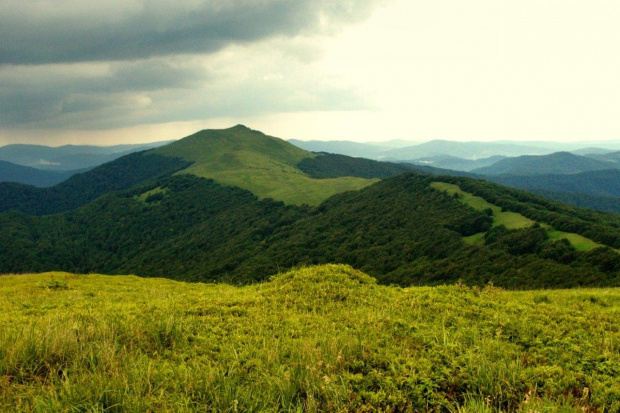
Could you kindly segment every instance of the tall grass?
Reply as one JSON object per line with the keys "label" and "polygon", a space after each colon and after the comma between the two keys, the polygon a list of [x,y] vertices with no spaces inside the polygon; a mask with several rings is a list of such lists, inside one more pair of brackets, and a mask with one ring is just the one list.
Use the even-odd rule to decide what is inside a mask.
{"label": "tall grass", "polygon": [[[102,412],[189,411],[421,411],[454,412],[563,411],[620,412],[620,334],[619,329],[620,291],[611,289],[532,292],[508,292],[496,288],[474,289],[461,286],[403,289],[376,285],[373,279],[346,266],[329,265],[302,269],[277,276],[267,283],[245,287],[180,283],[167,280],[117,276],[50,274],[0,277],[0,411],[98,411]],[[46,288],[52,279],[65,282],[67,289]]]}

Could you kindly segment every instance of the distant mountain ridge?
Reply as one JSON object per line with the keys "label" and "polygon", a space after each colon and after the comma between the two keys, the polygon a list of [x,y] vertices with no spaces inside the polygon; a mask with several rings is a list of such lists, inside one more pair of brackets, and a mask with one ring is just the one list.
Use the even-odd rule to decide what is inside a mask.
{"label": "distant mountain ridge", "polygon": [[15,144],[0,147],[0,159],[15,164],[41,169],[65,171],[91,168],[116,159],[128,154],[157,147],[171,143],[173,141],[163,141],[143,144],[128,144],[108,146],[78,145],[68,145],[53,147],[41,145]]}
{"label": "distant mountain ridge", "polygon": [[453,156],[468,159],[475,159],[486,158],[497,155],[506,156],[518,156],[528,154],[547,154],[551,152],[549,149],[532,146],[507,143],[485,142],[459,142],[443,140],[434,140],[428,142],[413,146],[385,151],[381,153],[381,158],[388,159],[417,159],[426,157],[443,156]]}
{"label": "distant mountain ridge", "polygon": [[620,197],[620,170],[616,169],[608,169],[610,170],[588,171],[570,175],[562,174],[552,174],[527,176],[507,175],[491,175],[481,176],[484,178],[500,184],[516,188],[528,190],[535,190],[556,191],[588,194],[598,196],[605,196]]}
{"label": "distant mountain ridge", "polygon": [[505,156],[499,155],[492,156],[488,158],[484,158],[473,160],[446,155],[427,157],[406,161],[405,162],[416,165],[431,166],[437,168],[449,169],[468,172],[480,168],[496,164],[498,162],[506,158]]}
{"label": "distant mountain ridge", "polygon": [[585,156],[576,155],[568,152],[557,152],[549,155],[533,156],[523,156],[503,159],[489,166],[475,169],[470,172],[485,175],[497,175],[501,174],[518,175],[548,175],[553,174],[558,175],[573,174],[590,171],[595,171],[613,169],[620,166],[620,164]]}
{"label": "distant mountain ridge", "polygon": [[347,141],[304,141],[293,139],[287,141],[300,148],[313,152],[324,152],[334,154],[344,155],[356,157],[361,157],[371,159],[377,159],[380,153],[391,148],[388,146],[383,146],[376,144],[370,144]]}
{"label": "distant mountain ridge", "polygon": [[51,171],[38,169],[15,164],[5,161],[0,160],[0,182],[11,182],[34,186],[37,187],[49,187],[57,184],[67,179],[71,176],[77,173],[84,172],[84,170],[58,171]]}

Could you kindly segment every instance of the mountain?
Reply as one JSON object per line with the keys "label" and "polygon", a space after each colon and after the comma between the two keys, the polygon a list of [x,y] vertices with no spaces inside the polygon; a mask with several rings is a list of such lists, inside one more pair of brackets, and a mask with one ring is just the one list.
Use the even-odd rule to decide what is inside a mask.
{"label": "mountain", "polygon": [[47,187],[55,185],[67,179],[76,173],[83,172],[83,170],[71,171],[47,171],[15,164],[0,160],[0,182],[11,182],[40,187]]}
{"label": "mountain", "polygon": [[616,151],[612,152],[602,153],[591,153],[587,155],[590,158],[605,162],[608,162],[616,166],[620,165],[620,152]]}
{"label": "mountain", "polygon": [[[195,281],[224,281],[242,284],[262,280],[282,269],[311,264],[345,263],[367,272],[383,283],[405,285],[454,283],[459,279],[473,285],[493,284],[510,288],[568,287],[583,285],[619,285],[620,255],[603,245],[620,248],[620,217],[567,207],[529,194],[468,178],[439,177],[407,172],[359,190],[335,195],[317,207],[287,205],[268,199],[260,200],[248,191],[187,174],[168,177],[121,192],[110,193],[78,209],[65,213],[38,217],[15,212],[0,214],[0,273],[38,272],[54,269],[85,273],[94,272],[156,276]],[[463,197],[450,195],[434,187],[435,182],[458,186],[464,191],[484,198],[491,207],[472,208]]]}
{"label": "mountain", "polygon": [[391,147],[387,145],[375,144],[370,144],[347,141],[304,141],[293,139],[287,141],[300,148],[313,152],[322,152],[334,154],[338,154],[356,157],[362,157],[372,159],[377,159],[383,151],[389,150]]}
{"label": "mountain", "polygon": [[443,155],[436,156],[428,157],[405,161],[405,162],[417,165],[423,165],[450,170],[463,171],[471,171],[480,168],[492,165],[505,158],[504,156],[498,155],[487,158],[471,160],[453,156]]}
{"label": "mountain", "polygon": [[[345,263],[369,273],[383,283],[404,285],[453,283],[460,279],[475,286],[491,282],[509,288],[568,287],[583,285],[618,285],[620,265],[620,225],[619,216],[573,208],[522,192],[471,178],[433,175],[414,165],[393,164],[339,155],[312,154],[286,142],[239,125],[230,129],[202,131],[162,148],[129,155],[72,178],[46,191],[17,184],[0,186],[2,208],[11,212],[0,213],[0,272],[38,272],[52,269],[79,272],[125,273],[199,281],[256,282],[284,269],[301,265]],[[359,182],[362,189],[354,190],[350,182]],[[442,170],[423,168],[438,175]]]}
{"label": "mountain", "polygon": [[83,173],[74,175],[61,183],[49,188],[37,188],[32,186],[8,182],[0,182],[0,211],[14,210],[29,214],[39,215],[52,214],[71,210],[79,207],[107,193],[125,189],[150,180],[169,175],[188,166],[190,163],[174,158],[170,158],[142,152],[131,154]]}
{"label": "mountain", "polygon": [[511,175],[485,175],[484,179],[515,188],[530,190],[541,190],[558,192],[579,193],[607,197],[620,197],[620,170],[616,169],[607,169],[609,170],[591,171],[568,175],[556,175],[552,174],[544,175],[523,176]]}
{"label": "mountain", "polygon": [[501,174],[520,175],[526,175],[575,174],[580,172],[605,170],[614,168],[620,164],[614,164],[608,161],[599,160],[584,156],[577,155],[567,152],[559,152],[548,155],[538,156],[525,156],[503,159],[490,166],[475,169],[470,172],[482,175],[497,175]]}
{"label": "mountain", "polygon": [[[280,139],[268,136],[240,125],[236,127],[222,130],[205,130],[158,149],[125,156],[98,167],[86,173],[77,175],[51,188],[42,189],[10,183],[0,183],[0,211],[15,210],[31,214],[41,215],[62,212],[77,208],[106,193],[129,188],[134,185],[177,172],[214,179],[220,183],[247,189],[261,198],[271,198],[291,204],[304,204],[317,205],[323,200],[336,193],[358,189],[376,182],[375,178],[384,177],[381,172],[384,168],[375,166],[375,172],[349,175],[339,175],[330,179],[316,179],[302,171],[297,165],[304,159],[310,165],[312,159],[323,156],[310,153]],[[411,169],[398,166],[392,174]]]}
{"label": "mountain", "polygon": [[484,142],[458,142],[443,140],[435,140],[421,144],[397,149],[385,151],[381,153],[381,159],[394,160],[405,160],[416,159],[439,156],[453,156],[468,159],[474,159],[487,158],[498,155],[510,157],[536,154],[540,155],[550,153],[554,151],[546,148],[508,143]]}
{"label": "mountain", "polygon": [[581,155],[585,156],[594,155],[602,155],[614,152],[617,150],[594,147],[587,147],[585,148],[584,148],[568,151],[576,155]]}
{"label": "mountain", "polygon": [[128,154],[153,148],[168,144],[172,141],[165,141],[143,144],[104,146],[68,145],[57,147],[38,145],[14,144],[0,147],[0,159],[16,164],[41,169],[65,171],[91,168],[113,160]]}
{"label": "mountain", "polygon": [[148,152],[155,154],[182,159],[193,164],[182,172],[213,179],[221,184],[235,186],[249,190],[260,198],[271,198],[290,204],[302,204],[317,205],[330,196],[341,192],[360,189],[373,183],[373,180],[349,176],[327,179],[312,179],[296,166],[303,160],[318,156],[295,146],[281,139],[265,135],[261,132],[252,130],[242,125],[238,125],[232,128],[219,130],[205,130],[168,145]]}

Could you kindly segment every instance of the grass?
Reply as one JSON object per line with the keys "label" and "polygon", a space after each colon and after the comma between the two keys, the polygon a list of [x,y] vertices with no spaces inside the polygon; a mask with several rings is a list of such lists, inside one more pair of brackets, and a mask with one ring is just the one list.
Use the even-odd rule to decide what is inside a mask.
{"label": "grass", "polygon": [[[491,209],[493,213],[493,227],[503,225],[508,229],[520,229],[530,227],[536,223],[532,220],[520,214],[508,211],[502,211],[502,208],[488,202],[482,198],[464,191],[458,185],[441,182],[433,182],[430,186],[436,189],[447,193],[450,195],[458,194],[460,201],[479,211],[483,211],[487,209]],[[547,230],[548,237],[553,240],[567,239],[577,251],[587,251],[604,246],[578,234],[565,232],[557,230],[546,224],[540,225]],[[464,242],[473,245],[480,245],[484,244],[484,233],[464,237]]]}
{"label": "grass", "polygon": [[270,198],[282,201],[286,204],[300,204],[317,205],[334,194],[347,191],[360,189],[379,180],[348,177],[329,179],[311,179],[295,166],[303,159],[316,156],[311,153],[299,148],[283,140],[265,135],[242,126],[237,126],[229,129],[202,131],[169,145],[151,151],[162,155],[181,158],[194,164],[181,172],[212,179],[224,185],[237,186],[251,191],[260,198]]}
{"label": "grass", "polygon": [[442,182],[434,182],[430,185],[436,189],[447,193],[452,196],[456,193],[459,195],[459,200],[464,203],[479,211],[491,209],[493,213],[493,226],[503,225],[508,229],[519,229],[531,227],[534,223],[534,221],[517,213],[506,211],[502,211],[501,207],[495,205],[488,202],[481,197],[476,196],[470,193],[464,191],[456,185]]}
{"label": "grass", "polygon": [[601,247],[602,245],[582,236],[578,234],[564,232],[553,229],[550,226],[547,232],[550,239],[555,240],[566,239],[574,246],[576,250],[581,251],[589,251],[596,248]]}
{"label": "grass", "polygon": [[169,188],[163,189],[160,187],[158,187],[151,190],[147,191],[143,193],[138,196],[136,196],[133,198],[143,203],[147,203],[147,200],[152,202],[151,200],[157,196],[159,196],[163,197],[167,195],[169,191]]}
{"label": "grass", "polygon": [[[57,273],[0,277],[0,411],[182,412],[186,411],[261,412],[289,411],[518,412],[620,412],[620,328],[620,289],[511,292],[492,287],[482,289],[459,286],[400,288],[377,285],[371,277],[345,266],[329,265],[302,269],[277,276],[267,283],[243,287],[184,283],[161,279],[144,279],[131,276],[76,275]],[[66,288],[46,288],[53,282],[63,282]]]}

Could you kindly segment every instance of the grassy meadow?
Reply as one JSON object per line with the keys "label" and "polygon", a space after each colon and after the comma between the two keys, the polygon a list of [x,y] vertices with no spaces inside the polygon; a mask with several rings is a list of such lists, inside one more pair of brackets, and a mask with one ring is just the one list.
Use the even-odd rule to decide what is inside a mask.
{"label": "grassy meadow", "polygon": [[620,412],[620,289],[594,289],[512,292],[493,287],[475,288],[460,286],[400,288],[377,285],[374,279],[345,265],[324,265],[281,274],[264,283],[244,287],[210,284],[194,284],[129,276],[76,275],[57,273],[0,276],[0,411],[143,412],[221,411],[226,412],[278,411],[525,412]]}
{"label": "grassy meadow", "polygon": [[[446,192],[450,195],[458,194],[460,201],[479,211],[490,209],[493,215],[493,227],[503,225],[509,230],[527,228],[535,224],[534,221],[518,213],[507,211],[503,211],[501,207],[488,202],[483,198],[464,191],[458,186],[453,184],[441,182],[435,182],[430,185],[435,189]],[[548,237],[553,240],[567,239],[577,251],[589,251],[604,246],[578,234],[561,231],[557,230],[545,223],[540,225],[547,230]],[[463,238],[465,242],[475,245],[484,243],[484,232]]]}
{"label": "grassy meadow", "polygon": [[315,206],[335,194],[348,191],[361,189],[380,180],[359,178],[351,176],[327,179],[313,179],[301,171],[296,165],[305,158],[313,158],[315,155],[280,139],[268,136],[240,125],[229,129],[203,131],[167,146],[151,151],[156,154],[179,158],[192,162],[191,166],[179,172],[212,179],[223,185],[236,186],[250,191],[260,198],[271,198],[283,202],[288,205],[299,205],[306,204]]}

